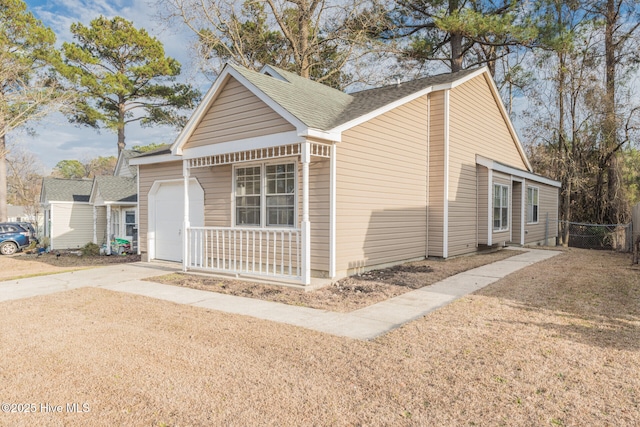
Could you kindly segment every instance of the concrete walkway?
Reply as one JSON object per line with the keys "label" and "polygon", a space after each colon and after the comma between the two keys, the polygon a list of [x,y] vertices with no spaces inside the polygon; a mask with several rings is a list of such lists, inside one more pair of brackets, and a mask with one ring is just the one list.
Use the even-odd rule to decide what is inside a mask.
{"label": "concrete walkway", "polygon": [[58,274],[10,281],[0,282],[0,302],[47,294],[85,287],[95,287],[145,296],[208,309],[249,316],[298,326],[335,335],[364,340],[375,338],[410,321],[421,317],[467,294],[482,288],[520,269],[555,256],[561,252],[535,249],[526,249],[525,253],[455,275],[434,284],[349,313],[339,313],[199,290],[144,281],[142,279],[179,270],[170,266],[144,263],[122,264]]}

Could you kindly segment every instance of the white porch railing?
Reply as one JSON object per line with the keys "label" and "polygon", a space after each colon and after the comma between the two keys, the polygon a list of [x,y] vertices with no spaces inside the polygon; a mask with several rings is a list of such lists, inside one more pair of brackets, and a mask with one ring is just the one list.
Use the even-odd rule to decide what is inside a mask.
{"label": "white porch railing", "polygon": [[244,228],[222,227],[189,227],[187,234],[187,269],[200,269],[226,273],[260,275],[298,280],[302,279],[301,258],[301,233],[299,229],[287,228]]}

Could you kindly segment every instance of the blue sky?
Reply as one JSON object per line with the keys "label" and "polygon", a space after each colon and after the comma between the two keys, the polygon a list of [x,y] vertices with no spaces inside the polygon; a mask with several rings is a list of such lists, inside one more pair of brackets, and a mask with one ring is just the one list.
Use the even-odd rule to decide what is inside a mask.
{"label": "blue sky", "polygon": [[[85,25],[101,14],[108,17],[121,16],[133,22],[137,28],[144,28],[163,43],[167,55],[179,60],[183,64],[181,80],[193,83],[197,77],[190,67],[188,53],[189,35],[180,29],[167,29],[158,23],[154,17],[155,11],[146,0],[26,0],[29,10],[56,33],[58,45],[73,41],[69,28],[73,22],[80,22]],[[67,159],[88,160],[95,157],[117,155],[117,135],[105,128],[98,132],[91,128],[72,125],[62,114],[53,114],[41,121],[30,125],[35,134],[28,132],[24,129],[18,130],[7,136],[9,144],[19,145],[35,153],[42,162],[46,169],[51,169],[58,161]],[[142,128],[136,124],[130,124],[126,130],[126,142],[128,147],[153,143],[171,143],[179,131],[169,127],[158,126]],[[199,88],[203,91],[207,89],[207,83],[199,77]]]}

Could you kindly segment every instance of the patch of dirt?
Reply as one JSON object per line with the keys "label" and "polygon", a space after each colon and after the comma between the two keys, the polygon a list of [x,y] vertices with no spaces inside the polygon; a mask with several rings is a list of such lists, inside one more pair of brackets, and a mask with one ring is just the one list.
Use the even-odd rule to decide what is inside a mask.
{"label": "patch of dirt", "polygon": [[145,280],[166,284],[175,285],[233,295],[253,298],[294,305],[340,312],[350,312],[402,294],[415,289],[430,285],[450,276],[522,253],[516,250],[500,250],[444,260],[429,259],[422,261],[408,263],[384,269],[374,270],[345,278],[329,286],[320,289],[309,291],[278,285],[269,285],[202,275],[178,273],[154,277]]}

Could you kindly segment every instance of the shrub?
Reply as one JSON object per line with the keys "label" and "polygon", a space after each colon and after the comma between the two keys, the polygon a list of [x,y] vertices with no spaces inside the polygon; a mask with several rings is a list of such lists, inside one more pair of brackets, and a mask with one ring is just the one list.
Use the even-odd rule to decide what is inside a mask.
{"label": "shrub", "polygon": [[100,248],[97,244],[90,242],[89,242],[81,248],[81,252],[83,256],[96,256],[100,254]]}

